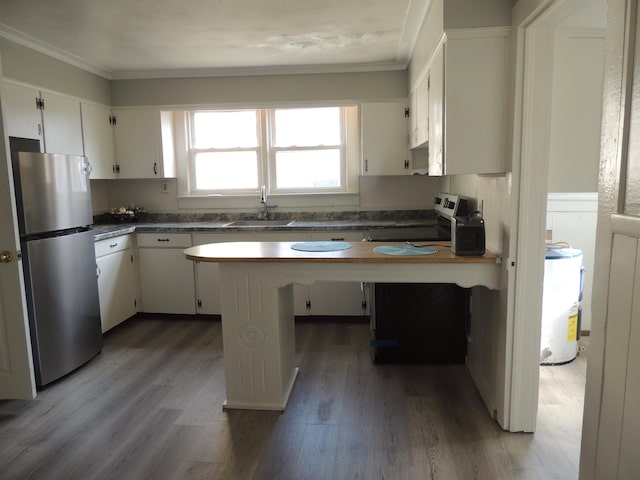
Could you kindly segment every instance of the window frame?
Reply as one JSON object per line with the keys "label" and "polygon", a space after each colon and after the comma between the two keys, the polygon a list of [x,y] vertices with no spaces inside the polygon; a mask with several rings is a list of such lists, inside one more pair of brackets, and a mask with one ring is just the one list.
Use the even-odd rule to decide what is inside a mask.
{"label": "window frame", "polygon": [[[263,156],[264,156],[263,148],[265,131],[264,130],[264,117],[262,109],[254,108],[240,108],[218,109],[206,108],[208,109],[189,110],[187,117],[188,143],[187,144],[188,176],[189,194],[194,196],[211,195],[233,195],[254,194],[259,191],[265,177]],[[198,189],[196,186],[196,155],[200,153],[233,152],[242,152],[245,151],[256,151],[257,184],[256,188],[235,189]],[[199,148],[195,147],[195,116],[197,113],[210,112],[237,112],[240,111],[254,111],[256,114],[256,129],[257,147],[212,148]]]}
{"label": "window frame", "polygon": [[[299,105],[275,106],[259,108],[246,107],[232,108],[201,108],[186,111],[186,127],[187,193],[187,197],[228,197],[251,196],[258,194],[262,185],[266,185],[269,195],[336,195],[357,193],[357,186],[350,176],[350,171],[354,170],[348,163],[356,161],[353,157],[359,157],[359,145],[349,145],[357,139],[359,127],[352,117],[358,118],[358,104]],[[323,149],[330,147],[273,147],[272,143],[275,135],[275,110],[287,109],[324,108],[322,107],[335,107],[340,109],[340,187],[288,188],[276,188],[275,151],[283,151]],[[253,151],[257,152],[257,166],[258,184],[256,188],[236,189],[197,189],[195,161],[197,153],[229,151]],[[248,110],[256,112],[256,122],[258,146],[254,148],[245,147],[224,149],[214,148],[195,148],[195,138],[194,117],[196,113],[207,112],[231,112]],[[349,113],[351,108],[356,109],[350,117]],[[350,149],[357,149],[350,153]],[[356,130],[350,133],[350,129]]]}
{"label": "window frame", "polygon": [[[267,161],[269,184],[270,186],[269,191],[274,194],[298,194],[321,193],[346,193],[348,184],[347,179],[347,122],[346,107],[342,106],[324,107],[313,106],[311,107],[292,106],[267,109],[264,110],[268,120],[266,123],[268,130],[268,137],[269,147],[267,151]],[[275,115],[277,110],[296,109],[305,109],[309,108],[339,108],[340,122],[340,145],[335,145],[278,147],[271,144],[276,137],[276,129]],[[337,148],[340,152],[340,167],[339,180],[340,186],[336,187],[292,188],[283,188],[277,186],[277,179],[276,156],[277,152],[294,151],[317,151]]]}

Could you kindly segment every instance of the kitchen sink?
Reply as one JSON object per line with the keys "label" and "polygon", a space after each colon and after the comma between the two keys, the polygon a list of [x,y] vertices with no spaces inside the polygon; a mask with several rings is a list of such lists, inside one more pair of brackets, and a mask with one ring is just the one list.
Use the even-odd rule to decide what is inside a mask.
{"label": "kitchen sink", "polygon": [[258,219],[254,220],[242,220],[234,221],[225,225],[225,226],[230,227],[249,227],[272,226],[286,226],[294,223],[294,220],[263,220]]}

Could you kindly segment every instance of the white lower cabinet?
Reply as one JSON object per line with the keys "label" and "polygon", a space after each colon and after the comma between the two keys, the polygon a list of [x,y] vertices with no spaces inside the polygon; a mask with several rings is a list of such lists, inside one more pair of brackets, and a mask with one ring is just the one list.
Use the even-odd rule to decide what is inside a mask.
{"label": "white lower cabinet", "polygon": [[[221,314],[221,300],[220,293],[221,287],[219,269],[219,264],[210,262],[195,262],[196,284],[196,303],[197,313],[202,314],[218,315]],[[256,234],[253,232],[231,232],[229,233],[194,233],[192,236],[193,245],[197,246],[211,243],[252,241],[256,241]]]}
{"label": "white lower cabinet", "polygon": [[[360,282],[315,282],[310,289],[310,314],[325,316],[358,316],[368,314],[364,291]],[[366,234],[359,231],[319,231],[311,233],[311,241],[334,241],[361,242]]]}
{"label": "white lower cabinet", "polygon": [[192,261],[186,259],[182,250],[191,246],[191,233],[138,233],[137,238],[139,251],[140,267],[141,298],[142,302],[141,311],[151,313],[188,314],[196,314],[194,265]]}
{"label": "white lower cabinet", "polygon": [[[304,242],[310,240],[310,232],[294,232],[272,231],[266,232],[257,232],[257,241],[274,241],[297,242]],[[293,290],[294,302],[294,316],[306,316],[310,314],[310,287],[306,285],[294,284]]]}
{"label": "white lower cabinet", "polygon": [[[363,307],[364,298],[360,283],[352,282],[318,282],[309,286],[305,285],[294,285],[294,315],[299,316],[317,315],[322,316],[357,316],[367,314]],[[314,240],[361,241],[364,237],[363,232],[349,231],[304,232],[264,231],[260,232],[194,233],[192,239],[194,246],[221,242],[266,241],[302,242]],[[196,303],[197,313],[204,314],[221,314],[220,281],[219,267],[217,263],[203,262],[195,262],[196,290]],[[146,312],[146,300],[143,307]]]}
{"label": "white lower cabinet", "polygon": [[138,309],[138,299],[139,293],[138,289],[137,270],[135,251],[135,242],[131,235],[124,235],[96,242],[95,246],[98,277],[98,285],[102,332],[109,330],[137,313]]}

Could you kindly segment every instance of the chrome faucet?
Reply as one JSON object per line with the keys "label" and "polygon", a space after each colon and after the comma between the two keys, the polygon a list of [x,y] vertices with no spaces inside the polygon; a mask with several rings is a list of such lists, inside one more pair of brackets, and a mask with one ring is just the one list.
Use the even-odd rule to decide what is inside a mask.
{"label": "chrome faucet", "polygon": [[266,185],[262,185],[261,188],[260,198],[260,202],[262,205],[262,209],[263,210],[258,213],[259,218],[263,219],[268,220],[268,216],[267,193]]}

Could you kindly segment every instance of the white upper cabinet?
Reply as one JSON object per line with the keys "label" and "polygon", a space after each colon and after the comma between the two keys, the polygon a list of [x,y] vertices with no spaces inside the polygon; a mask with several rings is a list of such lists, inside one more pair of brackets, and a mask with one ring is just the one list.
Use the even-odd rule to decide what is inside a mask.
{"label": "white upper cabinet", "polygon": [[506,94],[507,82],[508,28],[476,29],[447,32],[429,62],[429,175],[482,174],[502,173],[506,171]]}
{"label": "white upper cabinet", "polygon": [[405,175],[411,172],[408,157],[408,119],[406,113],[407,106],[405,101],[390,102],[364,103],[361,106],[361,118],[363,175]]}
{"label": "white upper cabinet", "polygon": [[2,100],[6,123],[6,129],[9,136],[37,139],[41,140],[41,147],[44,152],[51,153],[84,155],[79,100],[68,96],[40,90],[34,87],[5,80],[2,86]]}
{"label": "white upper cabinet", "polygon": [[428,109],[430,122],[428,136],[428,173],[431,175],[442,175],[445,173],[443,164],[444,156],[444,143],[445,139],[444,132],[444,59],[445,45],[443,42],[439,47],[433,56],[429,65],[428,78],[429,91],[428,102]]}
{"label": "white upper cabinet", "polygon": [[104,179],[117,178],[117,165],[115,159],[115,149],[111,108],[104,105],[83,102],[81,103],[82,125],[85,155],[92,167],[91,179]]}
{"label": "white upper cabinet", "polygon": [[40,96],[40,92],[36,88],[4,80],[2,86],[2,107],[4,112],[5,128],[8,136],[27,138],[34,139],[39,139],[41,143],[41,149],[43,149],[42,115],[38,107]]}
{"label": "white upper cabinet", "polygon": [[424,72],[417,83],[415,89],[413,89],[410,97],[411,101],[410,106],[410,124],[409,147],[414,148],[424,146],[428,140],[429,117],[428,104],[429,93],[428,78],[428,73]]}
{"label": "white upper cabinet", "polygon": [[116,162],[119,167],[119,178],[168,178],[175,177],[175,159],[172,138],[172,112],[162,112],[154,108],[128,108],[126,109],[114,109],[114,115],[116,120],[115,127]]}
{"label": "white upper cabinet", "polygon": [[78,155],[83,155],[84,153],[82,134],[80,103],[78,99],[64,95],[56,94],[49,92],[41,92],[43,109],[42,114],[44,130],[45,153],[54,153]]}

